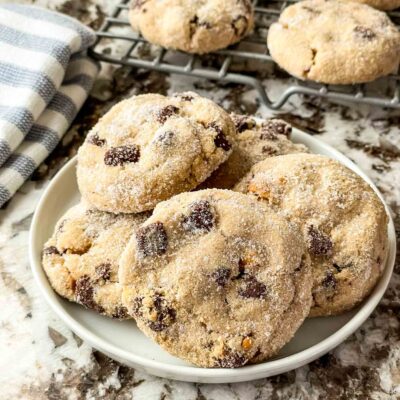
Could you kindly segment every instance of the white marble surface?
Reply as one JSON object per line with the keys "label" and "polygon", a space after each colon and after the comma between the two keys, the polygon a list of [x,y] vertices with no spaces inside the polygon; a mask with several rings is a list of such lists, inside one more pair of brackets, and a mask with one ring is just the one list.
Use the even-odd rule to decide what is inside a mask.
{"label": "white marble surface", "polygon": [[[54,154],[43,164],[35,175],[0,212],[0,399],[136,399],[211,400],[240,399],[246,400],[265,399],[366,399],[383,400],[400,398],[400,266],[397,264],[388,292],[371,318],[351,337],[328,355],[309,365],[279,376],[248,383],[225,385],[200,385],[170,381],[146,375],[120,365],[92,349],[73,334],[47,306],[33,280],[28,261],[28,238],[30,221],[38,201],[51,176],[74,154],[87,130],[112,103],[131,94],[150,91],[171,92],[183,90],[194,90],[215,100],[230,110],[255,112],[261,116],[271,115],[270,111],[258,104],[255,93],[245,88],[228,85],[218,85],[188,78],[128,70],[105,66],[91,98]],[[398,230],[400,227],[400,112],[391,112],[365,107],[345,108],[314,100],[302,101],[298,97],[285,107],[283,117],[310,130],[320,138],[352,158],[378,185],[392,209]],[[78,1],[52,0],[40,0],[35,2],[77,16],[86,24],[97,25],[112,2],[92,0]],[[287,84],[287,79],[270,79],[264,82],[278,92]]]}

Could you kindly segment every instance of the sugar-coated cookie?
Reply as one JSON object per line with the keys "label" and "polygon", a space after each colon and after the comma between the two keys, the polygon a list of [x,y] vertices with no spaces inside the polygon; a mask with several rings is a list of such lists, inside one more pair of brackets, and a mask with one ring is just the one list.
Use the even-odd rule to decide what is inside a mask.
{"label": "sugar-coated cookie", "polygon": [[250,196],[225,190],[210,189],[178,195],[156,207],[152,216],[140,228],[132,238],[121,258],[120,267],[120,279],[124,286],[123,301],[130,314],[135,317],[139,328],[172,354],[202,367],[221,367],[232,368],[262,361],[275,354],[294,334],[310,311],[312,282],[309,261],[301,234],[296,227]]}
{"label": "sugar-coated cookie", "polygon": [[79,187],[83,198],[100,210],[117,213],[140,212],[154,208],[157,203],[181,192],[192,190],[207,178],[230,155],[235,133],[235,127],[229,115],[215,103],[194,93],[188,92],[169,97],[157,94],[138,95],[118,103],[96,124],[79,150],[77,174]]}
{"label": "sugar-coated cookie", "polygon": [[337,314],[350,309],[361,302],[371,292],[382,272],[388,247],[387,224],[387,215],[383,204],[372,188],[359,176],[339,162],[320,155],[310,154],[291,154],[267,159],[255,165],[248,174],[234,189],[253,195],[302,228],[311,258],[314,279],[312,316]]}
{"label": "sugar-coated cookie", "polygon": [[240,40],[251,31],[253,24],[253,9],[250,0],[162,0],[132,0],[129,16],[130,22],[134,30],[138,31],[150,42],[167,48],[181,50],[187,52],[201,54],[224,48]]}
{"label": "sugar-coated cookie", "polygon": [[122,289],[118,279],[118,263],[121,254],[134,231],[149,215],[148,213],[132,215],[116,215],[95,210],[82,203],[69,209],[57,224],[53,235],[45,245],[43,252],[43,266],[51,285],[57,293],[71,301],[76,302],[88,308],[111,317],[122,319],[129,318],[126,309],[121,302]]}
{"label": "sugar-coated cookie", "polygon": [[245,115],[230,114],[235,124],[237,133],[236,140],[230,156],[204,183],[200,185],[200,188],[213,188],[230,189],[247,173],[254,164],[268,157],[293,153],[308,152],[307,147],[301,144],[295,144],[290,139],[292,128],[290,124],[280,119],[275,118],[259,120]]}
{"label": "sugar-coated cookie", "polygon": [[283,69],[298,78],[330,84],[349,84],[367,82],[397,71],[400,58],[400,34],[397,28],[385,13],[360,3],[324,0],[306,0],[294,4],[285,9],[280,16],[278,22],[272,24],[268,33],[268,47],[272,57]]}

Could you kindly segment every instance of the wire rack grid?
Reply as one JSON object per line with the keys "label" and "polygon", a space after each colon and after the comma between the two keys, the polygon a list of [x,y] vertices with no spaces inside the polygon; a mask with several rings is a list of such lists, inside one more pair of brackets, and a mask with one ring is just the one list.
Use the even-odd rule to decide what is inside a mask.
{"label": "wire rack grid", "polygon": [[[91,55],[98,60],[111,63],[155,70],[168,73],[175,73],[213,80],[219,80],[246,85],[255,89],[264,103],[271,109],[280,109],[292,95],[311,95],[345,103],[369,104],[377,106],[400,109],[400,75],[392,75],[380,79],[372,83],[352,85],[326,85],[308,81],[303,81],[293,78],[290,85],[273,98],[257,71],[266,69],[273,70],[276,66],[269,53],[266,44],[266,37],[268,28],[272,22],[276,20],[283,9],[297,0],[271,0],[265,5],[260,1],[254,1],[256,19],[254,33],[244,39],[238,44],[211,54],[202,56],[164,49],[158,46],[151,45],[140,35],[131,30],[127,16],[129,8],[129,0],[121,0],[111,15],[105,18],[103,25],[97,32],[97,40],[90,50]],[[111,40],[124,42],[122,54],[113,54],[103,51],[102,42]],[[398,27],[400,23],[400,12],[393,12],[389,14]]]}

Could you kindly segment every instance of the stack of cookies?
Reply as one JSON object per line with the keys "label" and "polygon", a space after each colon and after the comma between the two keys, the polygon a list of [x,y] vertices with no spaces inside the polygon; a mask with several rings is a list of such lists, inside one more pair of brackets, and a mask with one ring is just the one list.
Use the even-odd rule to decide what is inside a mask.
{"label": "stack of cookies", "polygon": [[156,94],[135,96],[116,105],[94,126],[79,151],[77,175],[82,201],[61,218],[43,251],[43,265],[52,286],[61,296],[109,317],[120,319],[133,318],[140,329],[170,353],[201,367],[233,368],[263,361],[277,353],[291,338],[307,316],[321,316],[339,314],[359,304],[370,292],[381,274],[387,250],[387,216],[383,205],[373,190],[357,175],[339,163],[326,157],[309,153],[306,147],[290,141],[291,126],[281,120],[273,119],[260,121],[247,116],[229,115],[212,101],[190,92],[167,97]]}
{"label": "stack of cookies", "polygon": [[[272,24],[268,33],[267,43],[271,56],[278,65],[292,75],[303,80],[311,80],[327,84],[352,84],[372,81],[380,77],[394,73],[398,70],[400,58],[400,34],[397,28],[383,11],[400,7],[400,0],[304,0],[290,6],[283,11],[278,21]],[[190,53],[203,54],[221,49],[238,42],[251,32],[254,26],[254,9],[250,0],[132,0],[129,15],[130,22],[134,30],[139,32],[151,43],[170,49],[175,49]]]}

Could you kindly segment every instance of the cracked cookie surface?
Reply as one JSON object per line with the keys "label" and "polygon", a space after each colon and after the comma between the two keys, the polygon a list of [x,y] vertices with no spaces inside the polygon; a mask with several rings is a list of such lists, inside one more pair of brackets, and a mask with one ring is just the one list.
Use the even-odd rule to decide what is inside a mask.
{"label": "cracked cookie surface", "polygon": [[239,41],[250,32],[253,26],[253,11],[250,0],[166,0],[162,1],[154,0],[133,0],[131,4],[129,15],[130,22],[134,30],[139,31],[149,42],[168,48],[181,50],[187,52],[201,54],[224,48]]}
{"label": "cracked cookie surface", "polygon": [[384,206],[374,191],[364,180],[349,169],[338,162],[321,155],[302,154],[273,157],[256,164],[245,178],[234,188],[238,191],[254,195],[261,201],[265,201],[272,209],[301,226],[311,259],[314,278],[313,297],[314,301],[310,316],[337,314],[352,308],[363,300],[371,291],[381,275],[384,265],[388,246],[387,215]]}
{"label": "cracked cookie surface", "polygon": [[53,235],[44,246],[42,264],[51,285],[58,294],[70,300],[107,316],[122,319],[128,318],[128,313],[121,301],[122,288],[118,280],[118,262],[123,250],[131,236],[140,224],[144,222],[149,213],[130,215],[117,215],[103,212],[92,209],[82,202],[67,211],[57,224]]}
{"label": "cracked cookie surface", "polygon": [[230,155],[235,135],[235,127],[229,115],[212,101],[201,97],[194,93],[188,92],[168,97],[157,94],[152,94],[136,96],[118,103],[96,124],[79,150],[77,174],[79,187],[83,198],[100,210],[118,213],[140,212],[154,208],[157,203],[181,192],[192,190],[207,178]]}
{"label": "cracked cookie surface", "polygon": [[269,157],[286,154],[297,153],[304,153],[308,152],[307,147],[301,144],[295,144],[290,139],[292,128],[290,124],[280,119],[275,118],[260,120],[245,115],[231,114],[236,127],[236,139],[232,149],[232,154],[204,183],[200,185],[200,188],[211,188],[230,189],[247,173],[254,164]]}
{"label": "cracked cookie surface", "polygon": [[144,223],[130,241],[121,258],[120,267],[120,279],[124,286],[123,301],[129,311],[135,318],[140,329],[172,354],[199,366],[233,368],[262,361],[277,353],[282,346],[290,340],[310,310],[312,285],[310,263],[303,240],[297,227],[278,215],[250,196],[224,190],[211,189],[177,195],[169,200],[157,205],[151,218]]}
{"label": "cracked cookie surface", "polygon": [[374,9],[364,4],[349,2],[318,0],[308,0],[299,2],[286,8],[282,13],[278,21],[271,25],[268,34],[268,45],[271,55],[278,65],[297,78],[315,81],[330,84],[349,84],[367,82],[397,71],[400,58],[400,32],[385,13]]}

